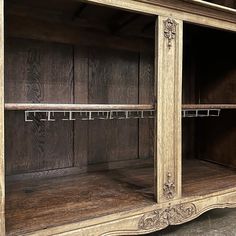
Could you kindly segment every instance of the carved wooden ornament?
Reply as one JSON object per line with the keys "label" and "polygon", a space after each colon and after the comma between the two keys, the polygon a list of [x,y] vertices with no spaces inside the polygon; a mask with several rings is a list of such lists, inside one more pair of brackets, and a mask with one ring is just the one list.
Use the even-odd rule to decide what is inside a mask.
{"label": "carved wooden ornament", "polygon": [[171,48],[172,46],[172,40],[174,40],[176,36],[176,30],[177,22],[174,20],[170,18],[168,18],[168,19],[164,21],[164,37],[166,37],[168,41],[168,47]]}
{"label": "carved wooden ornament", "polygon": [[172,207],[170,206],[166,209],[164,209],[156,210],[150,213],[148,213],[142,216],[140,220],[138,225],[139,229],[146,230],[160,230],[165,228],[170,225],[176,225],[187,221],[197,213],[197,210],[195,205],[191,203],[184,203],[186,204],[182,204],[176,205]]}
{"label": "carved wooden ornament", "polygon": [[168,172],[167,177],[167,182],[164,184],[163,191],[165,198],[169,200],[174,198],[176,191],[175,183],[174,182],[171,177],[172,177],[172,176],[170,172]]}

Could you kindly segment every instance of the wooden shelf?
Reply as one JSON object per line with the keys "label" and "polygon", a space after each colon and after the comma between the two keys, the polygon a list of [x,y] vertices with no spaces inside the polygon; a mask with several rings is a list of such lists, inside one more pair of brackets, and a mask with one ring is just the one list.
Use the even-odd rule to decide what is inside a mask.
{"label": "wooden shelf", "polygon": [[20,235],[25,235],[31,232],[42,229],[90,219],[114,213],[131,210],[140,207],[145,207],[154,203],[154,195],[152,190],[154,175],[153,168],[137,168],[121,169],[110,171],[97,172],[85,174],[45,179],[29,180],[7,181],[6,198],[6,225],[7,235],[15,236]]}
{"label": "wooden shelf", "polygon": [[154,106],[150,104],[59,104],[29,103],[5,103],[5,110],[68,110],[87,111],[85,110],[91,111],[95,111],[100,110],[98,111],[118,110],[150,110],[154,109]]}
{"label": "wooden shelf", "polygon": [[[153,186],[154,173],[153,166],[148,167],[138,168],[125,168],[116,170],[90,173],[79,175],[73,175],[64,177],[50,178],[43,178],[36,181],[34,179],[24,180],[15,180],[7,181],[6,198],[6,223],[7,235],[24,235],[33,231],[51,227],[80,221],[109,214],[126,211],[139,207],[151,205],[154,203]],[[236,171],[211,163],[197,160],[184,160],[183,165],[183,197],[198,196],[202,196],[207,194],[229,189],[236,187]]]}
{"label": "wooden shelf", "polygon": [[183,104],[182,107],[182,109],[236,109],[236,104]]}
{"label": "wooden shelf", "polygon": [[[5,110],[23,110],[21,111],[28,110],[68,110],[95,111],[100,110],[98,111],[120,110],[152,110],[156,107],[152,104],[65,104],[33,103],[5,103]],[[236,104],[183,104],[181,109],[236,109]]]}

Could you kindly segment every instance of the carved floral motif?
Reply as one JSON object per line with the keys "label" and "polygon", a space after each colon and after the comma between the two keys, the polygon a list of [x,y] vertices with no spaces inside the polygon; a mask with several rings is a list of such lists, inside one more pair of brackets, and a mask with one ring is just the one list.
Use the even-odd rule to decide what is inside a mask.
{"label": "carved floral motif", "polygon": [[196,207],[194,204],[190,203],[184,203],[186,204],[181,204],[170,207],[172,206],[170,206],[166,209],[164,209],[156,210],[150,213],[148,213],[142,216],[139,222],[138,227],[139,229],[144,230],[153,230],[151,229],[160,230],[165,228],[169,225],[174,225],[182,223],[189,220],[189,218],[193,217],[197,212]]}
{"label": "carved floral motif", "polygon": [[176,30],[177,22],[174,20],[170,18],[168,18],[168,19],[164,21],[164,35],[168,40],[168,47],[171,48],[172,44],[172,40],[174,40],[176,36]]}
{"label": "carved floral motif", "polygon": [[176,193],[176,189],[175,184],[171,177],[172,177],[171,173],[169,172],[168,172],[167,177],[167,181],[164,185],[163,189],[165,198],[169,200],[174,198],[174,197]]}

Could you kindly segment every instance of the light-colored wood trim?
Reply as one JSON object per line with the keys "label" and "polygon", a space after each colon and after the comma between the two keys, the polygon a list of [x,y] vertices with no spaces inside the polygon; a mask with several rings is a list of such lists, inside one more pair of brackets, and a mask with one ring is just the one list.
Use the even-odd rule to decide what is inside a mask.
{"label": "light-colored wood trim", "polygon": [[197,4],[208,7],[224,11],[229,12],[231,12],[236,13],[236,9],[235,9],[228,7],[213,3],[204,1],[202,0],[184,0],[184,1],[192,3]]}
{"label": "light-colored wood trim", "polygon": [[[158,55],[158,71],[156,80],[157,92],[157,118],[156,122],[157,142],[156,141],[157,157],[156,165],[157,171],[157,203],[168,201],[173,198],[181,198],[181,170],[182,166],[181,145],[181,117],[182,95],[182,54],[183,22],[181,21],[159,16],[158,19],[158,24],[156,24],[156,34],[158,42],[158,47],[156,47]],[[166,25],[169,20],[173,22],[173,28],[166,32]],[[166,37],[165,33],[167,33],[174,37],[172,40]]]}
{"label": "light-colored wood trim", "polygon": [[[21,111],[28,110],[96,110],[147,110],[151,110],[155,109],[155,105],[151,104],[47,104],[39,103],[41,104],[29,103],[5,103],[5,110],[9,110],[9,111],[13,110],[17,111],[17,110]],[[181,109],[236,109],[236,104],[183,104]]]}
{"label": "light-colored wood trim", "polygon": [[165,16],[172,17],[184,21],[202,25],[206,26],[213,27],[225,30],[236,31],[236,15],[235,10],[228,8],[218,7],[215,3],[212,7],[212,5],[203,4],[202,2],[187,1],[173,0],[169,1],[161,0],[158,1],[154,0],[95,0],[83,0],[83,2],[91,3],[106,6],[111,6],[117,8],[125,9],[146,14]]}
{"label": "light-colored wood trim", "polygon": [[5,218],[4,214],[5,206],[5,177],[4,156],[4,1],[0,0],[0,56],[1,60],[0,67],[0,229],[1,235],[5,235]]}
{"label": "light-colored wood trim", "polygon": [[5,110],[73,110],[84,111],[88,110],[89,111],[98,111],[103,110],[101,111],[112,110],[151,110],[154,108],[153,105],[149,104],[52,104],[48,103],[48,104],[41,103],[35,104],[37,103],[6,103],[5,106]]}

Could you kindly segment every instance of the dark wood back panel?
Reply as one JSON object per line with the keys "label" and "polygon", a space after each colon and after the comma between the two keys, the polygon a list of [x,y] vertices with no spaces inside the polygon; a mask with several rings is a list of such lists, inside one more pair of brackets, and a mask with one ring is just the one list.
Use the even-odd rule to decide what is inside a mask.
{"label": "dark wood back panel", "polygon": [[[185,26],[184,64],[183,77],[183,103],[192,104],[236,104],[236,67],[234,57],[236,50],[235,42],[236,38],[236,34],[225,31],[221,31],[187,24]],[[236,148],[235,143],[236,138],[235,125],[235,111],[222,111],[220,117],[208,118],[183,118],[183,158],[199,158],[215,162],[229,166],[236,166],[235,157]]]}
{"label": "dark wood back panel", "polygon": [[[17,39],[7,39],[5,53],[5,102],[32,102],[36,103],[45,102],[56,102],[71,103],[73,100],[73,59],[72,61],[73,50],[72,46],[68,45],[48,43],[43,43],[36,41]],[[72,166],[73,162],[73,123],[65,122],[46,123],[37,121],[33,122],[24,122],[24,112],[6,112],[5,134],[6,148],[6,174],[16,174],[31,171],[46,170],[54,168],[60,168]]]}
{"label": "dark wood back panel", "polygon": [[[46,42],[43,43],[35,40],[11,38],[6,40],[5,102],[14,102],[83,103],[153,103],[153,56],[147,53],[146,55],[136,52],[124,50],[88,47]],[[73,122],[59,121],[50,123],[46,122],[24,122],[24,112],[6,112],[6,163],[8,175],[77,166],[83,168],[94,164],[148,158],[153,157],[153,125],[151,121],[138,122],[138,120],[106,121],[77,121]]]}
{"label": "dark wood back panel", "polygon": [[199,148],[199,158],[202,159],[215,162],[223,165],[236,168],[236,122],[235,124],[236,116],[236,110],[222,110],[220,117],[215,117],[204,119],[199,119],[197,129],[199,141],[198,150]]}
{"label": "dark wood back panel", "polygon": [[[127,104],[138,103],[138,87],[139,65],[139,54],[125,51],[104,49],[90,49],[89,56],[89,103],[114,103]],[[88,163],[91,164],[101,162],[122,160],[138,158],[138,120],[124,120],[120,121],[116,120],[111,121],[98,121],[90,122],[89,127],[89,150]]]}

